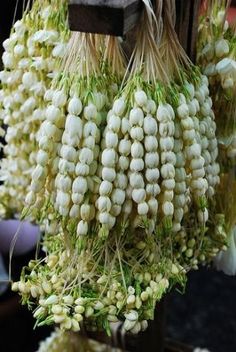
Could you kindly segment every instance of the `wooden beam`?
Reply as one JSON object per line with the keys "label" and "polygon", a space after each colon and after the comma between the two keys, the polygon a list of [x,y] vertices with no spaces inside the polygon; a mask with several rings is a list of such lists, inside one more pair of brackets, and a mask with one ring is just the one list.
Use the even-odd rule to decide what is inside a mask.
{"label": "wooden beam", "polygon": [[84,32],[104,34],[108,34],[118,36],[122,36],[132,29],[139,19],[143,5],[142,0],[69,0],[69,25],[71,30]]}

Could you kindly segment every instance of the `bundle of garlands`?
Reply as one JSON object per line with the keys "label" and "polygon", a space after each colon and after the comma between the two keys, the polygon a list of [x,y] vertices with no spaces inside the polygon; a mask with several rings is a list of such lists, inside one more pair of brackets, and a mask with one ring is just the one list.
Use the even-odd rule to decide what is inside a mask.
{"label": "bundle of garlands", "polygon": [[[135,333],[147,329],[148,319],[153,319],[155,307],[167,290],[177,284],[184,286],[189,269],[197,269],[199,264],[209,264],[216,254],[225,247],[226,239],[223,214],[215,212],[215,190],[219,182],[218,148],[215,119],[209,94],[208,79],[192,64],[179,44],[174,28],[173,0],[160,1],[157,11],[164,14],[156,16],[149,1],[145,0],[143,12],[135,47],[130,62],[126,64],[118,38],[72,32],[65,55],[53,73],[53,80],[49,82],[46,74],[40,76],[46,90],[34,103],[34,109],[41,109],[40,119],[27,137],[27,153],[34,154],[34,162],[27,168],[30,182],[21,190],[26,196],[22,219],[30,217],[37,221],[45,233],[43,241],[44,257],[30,261],[29,265],[23,269],[20,281],[13,283],[12,288],[21,294],[23,304],[34,310],[36,325],[57,324],[63,329],[77,331],[83,328],[110,331],[110,322],[123,321],[123,330]],[[23,18],[32,18],[34,13],[40,19],[45,10],[46,0],[36,0],[31,10],[27,10]],[[52,22],[59,38],[65,38],[66,21],[64,16]],[[8,143],[16,152],[24,144],[24,140],[18,137],[23,125],[15,124],[14,128],[19,144]],[[28,160],[28,154],[14,155],[18,172],[18,160]],[[32,81],[27,90],[27,100],[34,97]],[[33,117],[33,109],[27,112],[20,122]],[[16,190],[16,186],[5,183],[4,188]],[[34,66],[26,75],[36,73]],[[3,95],[8,93],[8,86],[4,86]],[[45,49],[44,53],[47,58],[52,54]],[[25,82],[23,73],[18,82]],[[9,104],[9,113],[14,112]],[[11,78],[13,68],[8,73]],[[6,162],[5,170],[10,170]]]}
{"label": "bundle of garlands", "polygon": [[200,22],[199,27],[198,50],[198,63],[209,79],[209,86],[215,112],[217,127],[217,133],[219,148],[219,161],[221,169],[221,180],[217,192],[216,211],[223,212],[225,219],[225,228],[229,244],[229,248],[227,252],[222,252],[217,256],[216,265],[226,273],[232,275],[236,275],[236,238],[235,233],[236,213],[234,205],[236,200],[235,187],[236,146],[236,46],[236,23],[229,25],[227,17],[231,1],[221,0],[222,1],[212,0],[206,2]]}
{"label": "bundle of garlands", "polygon": [[26,7],[22,19],[16,22],[11,31],[10,37],[3,42],[4,52],[2,58],[4,69],[0,73],[2,89],[0,90],[1,112],[1,118],[4,124],[8,126],[5,137],[4,157],[1,161],[0,168],[0,176],[3,183],[0,187],[1,209],[1,217],[10,218],[15,217],[23,210],[25,197],[29,189],[32,171],[37,163],[37,153],[38,129],[44,119],[44,113],[45,105],[44,94],[50,86],[53,77],[57,71],[59,62],[65,51],[68,34],[66,19],[67,13],[67,0],[47,0],[43,1],[35,0],[29,12],[29,3]]}

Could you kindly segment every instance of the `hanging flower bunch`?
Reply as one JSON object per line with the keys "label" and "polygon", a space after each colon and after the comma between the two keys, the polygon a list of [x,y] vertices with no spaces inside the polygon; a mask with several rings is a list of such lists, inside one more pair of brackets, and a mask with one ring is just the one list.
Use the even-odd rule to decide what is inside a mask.
{"label": "hanging flower bunch", "polygon": [[222,0],[220,1],[213,0],[208,1],[202,16],[199,26],[198,49],[198,55],[197,60],[203,71],[209,77],[210,89],[212,95],[217,122],[217,132],[219,141],[220,153],[220,163],[226,167],[230,167],[235,165],[236,147],[235,123],[236,109],[236,47],[235,43],[236,31],[236,26],[230,26],[226,20],[228,9],[230,5],[230,1]]}
{"label": "hanging flower bunch", "polygon": [[4,157],[1,161],[1,178],[4,184],[0,186],[1,204],[5,207],[3,216],[7,217],[21,213],[24,206],[24,200],[29,188],[32,172],[37,162],[37,148],[38,130],[45,117],[45,107],[44,94],[49,87],[53,77],[57,71],[57,65],[65,51],[68,32],[66,19],[67,13],[67,6],[66,1],[52,0],[39,1],[35,0],[30,11],[27,5],[22,18],[14,24],[9,38],[4,41],[3,45],[5,50],[2,57],[4,68],[0,75],[2,86],[1,94],[2,108],[1,117],[7,128],[5,139],[7,144],[4,148]]}
{"label": "hanging flower bunch", "polygon": [[220,154],[219,160],[222,171],[220,185],[217,190],[217,198],[214,209],[215,213],[218,213],[218,218],[221,223],[214,233],[224,232],[228,243],[228,249],[219,253],[215,261],[217,268],[223,270],[226,274],[235,275],[236,269],[235,224],[235,185],[235,158],[236,154],[235,141],[236,91],[236,48],[235,41],[236,35],[235,26],[229,26],[226,18],[231,1],[211,1],[209,6],[205,9],[199,27],[198,52],[198,61],[209,77],[210,89],[214,104],[214,108],[218,130],[218,139]]}
{"label": "hanging flower bunch", "polygon": [[[207,79],[187,58],[178,42],[170,15],[171,1],[163,2],[163,35],[158,32],[161,25],[157,20],[149,1],[145,0],[145,5],[135,48],[125,74],[125,62],[117,39],[81,33],[72,34],[68,49],[58,74],[44,95],[45,120],[41,123],[37,138],[36,164],[32,173],[23,216],[31,214],[46,228],[43,244],[45,258],[30,261],[29,266],[23,269],[20,281],[13,284],[12,288],[21,294],[23,303],[28,305],[37,320],[37,325],[58,323],[62,329],[79,331],[82,325],[88,328],[106,330],[109,334],[111,322],[122,321],[124,330],[135,334],[147,328],[148,320],[153,318],[156,305],[168,288],[177,283],[184,286],[187,270],[197,267],[199,262],[208,263],[224,245],[225,237],[217,232],[217,238],[207,232],[208,227],[220,226],[211,220],[208,209],[214,201],[215,189],[219,182],[218,149],[215,133],[216,129]],[[157,33],[160,34],[159,43],[155,42]],[[163,67],[163,60],[168,64]]]}
{"label": "hanging flower bunch", "polygon": [[[217,162],[218,151],[216,135],[216,128],[215,117],[212,108],[212,101],[209,95],[208,80],[206,76],[200,74],[199,69],[191,63],[180,45],[176,34],[174,30],[174,17],[171,12],[174,7],[173,1],[168,1],[165,5],[163,10],[164,14],[163,21],[163,34],[160,46],[162,56],[168,70],[168,76],[174,80],[179,92],[179,101],[183,103],[176,109],[178,114],[184,106],[188,113],[184,120],[179,113],[180,120],[175,119],[176,136],[175,141],[177,156],[182,155],[183,164],[179,166],[177,161],[176,179],[180,172],[184,172],[184,176],[182,180],[175,182],[176,199],[178,200],[178,196],[182,186],[182,193],[187,199],[185,207],[177,209],[177,214],[182,213],[183,219],[181,226],[175,237],[174,242],[177,256],[184,267],[188,265],[197,269],[198,263],[203,263],[210,262],[214,256],[218,253],[220,248],[224,248],[225,239],[223,234],[217,234],[212,230],[218,227],[218,217],[208,212],[208,208],[212,209],[215,203],[214,199],[215,189],[220,180],[219,175],[219,165]],[[209,188],[204,190],[204,182]],[[193,198],[193,203],[189,201],[191,195]],[[199,155],[197,163],[197,155]]]}

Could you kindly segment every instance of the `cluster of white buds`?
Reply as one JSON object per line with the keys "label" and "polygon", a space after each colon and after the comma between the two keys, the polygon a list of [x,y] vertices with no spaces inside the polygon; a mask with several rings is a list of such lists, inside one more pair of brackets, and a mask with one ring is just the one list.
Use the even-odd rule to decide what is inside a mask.
{"label": "cluster of white buds", "polygon": [[209,95],[209,90],[205,87],[208,86],[208,80],[206,76],[202,76],[202,86],[205,90],[205,94],[204,101],[199,102],[200,110],[199,114],[201,115],[200,121],[198,122],[199,128],[200,141],[202,150],[202,154],[205,160],[204,169],[205,167],[205,175],[208,182],[208,188],[207,193],[208,197],[212,198],[215,193],[215,188],[220,181],[219,176],[220,168],[219,170],[219,165],[216,161],[218,156],[218,142],[216,136],[216,126],[214,113],[212,109],[212,101]]}
{"label": "cluster of white buds", "polygon": [[[61,18],[61,27],[56,19],[49,18],[43,21],[38,12],[38,1],[36,1],[29,12],[25,12],[22,19],[16,22],[13,27],[10,37],[4,41],[3,45],[5,50],[3,54],[3,59],[4,69],[0,74],[2,85],[1,95],[3,108],[1,117],[7,126],[6,139],[7,144],[4,149],[5,158],[2,160],[1,171],[2,178],[6,180],[0,189],[1,197],[6,200],[3,202],[15,213],[20,213],[24,206],[25,197],[27,194],[27,204],[34,204],[36,199],[34,192],[30,192],[30,184],[32,171],[37,164],[38,153],[37,142],[39,129],[42,122],[45,118],[45,108],[44,95],[46,91],[50,86],[51,80],[57,70],[58,55],[52,55],[55,48],[59,45],[65,48],[66,36],[62,30],[63,26],[66,32],[66,7],[60,8]],[[43,168],[39,167],[33,174],[34,178],[40,181],[35,182],[33,188],[39,189],[41,187],[35,183],[40,183],[45,174]],[[56,10],[54,4],[48,5],[49,13],[54,14]],[[46,2],[40,5],[41,14],[45,10]],[[45,164],[46,154],[38,156]],[[45,29],[48,25],[48,21],[50,21],[50,31]]]}
{"label": "cluster of white buds", "polygon": [[188,191],[186,179],[185,160],[183,149],[184,147],[182,137],[182,131],[180,125],[180,123],[176,121],[175,124],[175,129],[174,152],[176,156],[175,175],[174,199],[174,206],[173,227],[173,231],[178,232],[181,228],[181,224],[184,214],[188,209]]}
{"label": "cluster of white buds", "polygon": [[[21,293],[23,300],[32,299],[38,304],[34,312],[34,316],[38,323],[42,323],[45,319],[50,323],[56,323],[64,330],[79,331],[83,322],[89,323],[90,319],[100,319],[104,317],[110,322],[117,322],[121,317],[124,322],[123,329],[135,334],[146,329],[148,324],[147,320],[151,318],[155,304],[151,308],[150,301],[155,302],[169,287],[168,277],[178,275],[184,269],[177,264],[170,264],[167,277],[151,269],[152,266],[141,265],[135,272],[132,280],[133,284],[126,288],[122,285],[116,269],[111,271],[106,259],[100,256],[100,260],[106,270],[102,275],[99,268],[91,272],[91,264],[96,261],[92,252],[86,250],[78,256],[75,251],[76,260],[71,260],[71,255],[63,239],[63,233],[46,236],[47,252],[44,262],[33,260],[29,263],[28,274],[22,276],[20,281],[13,284],[12,289]],[[134,260],[137,250],[140,254],[148,251],[150,257],[150,242],[139,241],[137,236],[136,246],[127,252]],[[92,300],[87,295],[90,289],[93,294]],[[51,249],[57,248],[56,253]],[[80,285],[80,292],[76,289]],[[117,265],[120,265],[117,257]],[[75,286],[70,284],[74,282]]]}
{"label": "cluster of white buds", "polygon": [[[184,152],[186,160],[186,164],[187,174],[190,179],[189,189],[196,201],[205,194],[207,190],[208,186],[207,180],[205,178],[205,174],[204,165],[205,161],[201,154],[201,146],[197,140],[197,131],[195,130],[194,121],[190,115],[189,108],[187,104],[186,99],[182,94],[180,97],[180,103],[177,109],[177,113],[180,120],[180,123],[183,133]],[[195,91],[195,96],[198,97],[198,91]]]}
{"label": "cluster of white buds", "polygon": [[[215,10],[211,9],[209,13],[203,14],[202,18],[202,22],[199,28],[199,34],[198,63],[205,75],[209,78],[210,88],[217,124],[217,136],[220,142],[219,144],[220,158],[221,162],[227,167],[232,166],[235,162],[236,151],[235,134],[234,122],[235,108],[236,69],[236,56],[234,48],[235,33],[235,29],[229,25],[226,19],[227,15],[227,8],[222,9],[215,4]],[[209,22],[209,16],[211,19]]]}
{"label": "cluster of white buds", "polygon": [[173,109],[168,103],[164,105],[160,104],[157,110],[157,119],[159,122],[160,146],[161,156],[161,165],[162,187],[163,197],[162,208],[163,214],[167,217],[172,218],[174,213],[174,204],[173,204],[175,184],[175,174],[176,156],[174,152],[174,142],[175,126],[174,122],[175,116]]}
{"label": "cluster of white buds", "polygon": [[147,96],[145,92],[141,90],[137,90],[134,94],[134,99],[135,103],[133,109],[130,110],[129,115],[130,130],[129,132],[131,143],[131,153],[129,169],[130,169],[129,176],[129,183],[132,194],[131,193],[132,199],[137,208],[137,214],[141,216],[145,216],[148,214],[149,208],[147,201],[147,196],[145,186],[145,178],[149,183],[150,178],[148,177],[147,170],[145,175],[144,150],[143,142],[145,135],[144,111],[144,106],[146,106],[148,100]]}
{"label": "cluster of white buds", "polygon": [[124,171],[124,168],[120,159],[118,161],[118,150],[120,149],[119,138],[119,134],[122,128],[121,123],[122,119],[121,117],[124,113],[126,107],[124,100],[121,98],[114,102],[113,107],[109,112],[107,118],[107,124],[104,132],[101,159],[102,168],[101,173],[101,183],[99,189],[99,197],[96,204],[98,211],[98,220],[104,229],[110,230],[115,224],[116,217],[120,214],[122,205],[125,199],[125,185],[127,182],[125,178],[124,183],[121,178],[122,174],[118,171],[120,170]]}

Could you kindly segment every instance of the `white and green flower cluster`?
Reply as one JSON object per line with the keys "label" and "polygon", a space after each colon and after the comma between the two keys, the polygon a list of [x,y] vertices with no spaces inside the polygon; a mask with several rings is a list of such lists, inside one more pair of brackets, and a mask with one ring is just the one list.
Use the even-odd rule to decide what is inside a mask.
{"label": "white and green flower cluster", "polygon": [[[66,55],[57,74],[42,96],[43,118],[35,135],[34,161],[27,190],[26,201],[23,217],[33,214],[45,231],[43,243],[46,257],[32,261],[23,269],[20,281],[13,284],[12,289],[21,293],[23,303],[34,309],[34,314],[38,325],[57,324],[64,330],[79,331],[82,327],[109,331],[111,322],[122,321],[124,330],[135,334],[147,328],[149,318],[153,320],[155,307],[167,290],[175,283],[185,284],[187,270],[197,267],[199,263],[208,263],[217,252],[224,247],[225,235],[218,222],[209,218],[208,208],[213,204],[216,187],[219,183],[218,146],[216,135],[216,125],[206,76],[200,74],[192,64],[185,65],[179,60],[179,74],[169,77],[162,66],[165,56],[161,57],[154,35],[153,15],[147,6],[142,19],[143,27],[138,36],[136,47],[129,68],[124,77],[124,63],[118,40],[110,39],[83,33],[72,34]],[[211,226],[214,230],[211,235],[206,230]],[[32,77],[33,72],[26,72]]]}
{"label": "white and green flower cluster", "polygon": [[226,19],[227,15],[227,5],[225,1],[212,1],[212,5],[208,7],[206,11],[202,16],[199,27],[198,47],[197,60],[204,73],[209,78],[210,90],[213,100],[214,110],[216,115],[218,130],[217,135],[219,140],[220,152],[220,159],[223,165],[229,167],[235,165],[236,148],[235,115],[235,111],[236,69],[236,46],[235,41],[236,35],[235,28],[229,24]]}
{"label": "white and green flower cluster", "polygon": [[2,85],[1,94],[2,109],[1,118],[7,127],[5,138],[7,144],[4,148],[4,157],[1,163],[1,178],[4,182],[0,189],[1,201],[5,207],[6,217],[10,212],[14,216],[22,211],[24,204],[24,200],[29,188],[32,172],[36,164],[37,144],[38,129],[45,118],[45,106],[44,95],[57,71],[58,62],[64,54],[66,47],[67,31],[65,2],[53,0],[41,2],[35,1],[31,10],[24,13],[23,18],[14,24],[9,38],[4,41],[3,45],[5,50],[2,57],[4,68],[0,73],[0,77]]}

